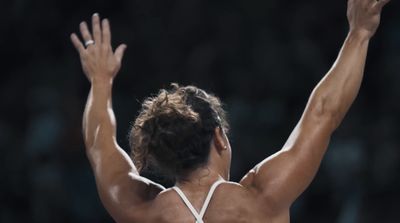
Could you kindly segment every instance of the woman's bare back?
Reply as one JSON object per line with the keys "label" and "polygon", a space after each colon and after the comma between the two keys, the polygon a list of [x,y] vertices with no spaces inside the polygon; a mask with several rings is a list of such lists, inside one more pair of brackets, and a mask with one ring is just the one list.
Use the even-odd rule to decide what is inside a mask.
{"label": "woman's bare back", "polygon": [[[217,187],[213,195],[203,218],[204,222],[215,222],[222,223],[227,222],[231,223],[242,222],[263,223],[267,222],[278,223],[289,223],[289,211],[281,214],[273,213],[273,210],[268,206],[268,202],[262,201],[257,198],[256,194],[239,184],[232,182],[224,182]],[[145,209],[143,213],[143,219],[139,220],[141,222],[185,223],[192,222],[196,222],[195,218],[176,191],[172,189],[166,189],[159,194]],[[183,189],[182,190],[198,213],[205,200],[211,185],[207,187],[203,187],[197,190],[190,191]]]}

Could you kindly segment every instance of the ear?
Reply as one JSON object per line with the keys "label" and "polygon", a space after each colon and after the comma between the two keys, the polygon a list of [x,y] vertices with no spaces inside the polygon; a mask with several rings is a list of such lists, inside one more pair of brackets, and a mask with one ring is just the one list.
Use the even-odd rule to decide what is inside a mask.
{"label": "ear", "polygon": [[221,151],[227,150],[228,146],[225,138],[225,134],[221,127],[216,127],[214,130],[214,136],[213,141],[214,145],[216,148],[218,152],[223,152]]}

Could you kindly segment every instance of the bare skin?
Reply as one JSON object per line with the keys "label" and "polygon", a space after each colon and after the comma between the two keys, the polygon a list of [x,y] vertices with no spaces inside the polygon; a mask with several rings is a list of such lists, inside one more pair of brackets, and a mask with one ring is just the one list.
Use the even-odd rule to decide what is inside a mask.
{"label": "bare skin", "polygon": [[[379,26],[381,11],[389,0],[349,0],[347,14],[350,26],[350,30],[337,59],[334,65],[314,89],[301,118],[281,150],[258,164],[238,183],[229,181],[231,150],[228,138],[220,128],[216,128],[210,151],[210,158],[206,167],[195,170],[190,176],[188,181],[177,183],[197,210],[199,210],[212,183],[219,179],[226,181],[218,187],[204,217],[204,222],[259,222],[286,223],[290,221],[289,209],[298,196],[307,188],[315,176],[328,145],[332,134],[341,122],[357,95],[362,81],[369,42]],[[92,33],[83,21],[80,26],[82,36],[85,42],[92,39],[96,42],[86,48],[75,34],[71,34],[71,39],[80,56],[84,72],[91,84],[91,88],[83,117],[83,129],[86,151],[94,172],[100,197],[106,209],[117,222],[175,222],[195,222],[193,216],[175,192],[139,175],[137,170],[129,156],[120,148],[116,140],[116,124],[112,106],[112,89],[113,81],[119,71],[126,45],[122,44],[114,51],[111,46],[111,34],[108,19],[101,20],[96,13],[92,19]]]}

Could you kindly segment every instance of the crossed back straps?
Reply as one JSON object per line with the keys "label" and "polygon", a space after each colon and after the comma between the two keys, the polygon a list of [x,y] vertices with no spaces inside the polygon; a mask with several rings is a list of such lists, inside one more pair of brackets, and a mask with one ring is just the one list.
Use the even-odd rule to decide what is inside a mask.
{"label": "crossed back straps", "polygon": [[181,198],[185,204],[189,209],[195,218],[196,219],[196,223],[204,223],[203,218],[204,216],[211,199],[214,192],[218,185],[219,185],[225,181],[222,180],[218,180],[212,185],[208,193],[204,203],[199,214],[187,198],[186,196],[181,189],[176,186],[173,187],[173,188],[178,194]]}

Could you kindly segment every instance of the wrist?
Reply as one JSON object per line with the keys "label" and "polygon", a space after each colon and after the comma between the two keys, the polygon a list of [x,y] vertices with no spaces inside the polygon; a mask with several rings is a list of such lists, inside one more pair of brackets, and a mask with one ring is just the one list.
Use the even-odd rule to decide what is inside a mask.
{"label": "wrist", "polygon": [[98,77],[91,77],[90,80],[91,84],[94,85],[112,85],[113,81],[113,78],[111,77],[100,77],[96,76]]}
{"label": "wrist", "polygon": [[372,35],[369,31],[360,29],[350,29],[350,30],[348,34],[348,38],[349,38],[353,40],[357,40],[362,42],[369,41],[371,39]]}

